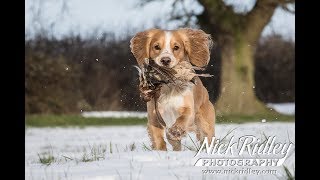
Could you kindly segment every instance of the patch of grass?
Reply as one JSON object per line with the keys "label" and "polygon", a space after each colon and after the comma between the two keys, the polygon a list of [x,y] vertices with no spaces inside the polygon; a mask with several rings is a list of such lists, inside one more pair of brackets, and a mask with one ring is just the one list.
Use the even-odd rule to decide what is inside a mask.
{"label": "patch of grass", "polygon": [[190,135],[188,134],[187,134],[190,140],[192,141],[193,145],[194,146],[190,146],[183,144],[181,145],[183,146],[189,150],[192,151],[198,152],[200,149],[201,144],[200,143],[198,147],[197,142],[197,141],[192,139]]}
{"label": "patch of grass", "polygon": [[295,171],[293,168],[293,172],[290,172],[290,171],[287,166],[285,166],[283,165],[284,174],[283,172],[282,176],[277,176],[275,175],[276,178],[280,180],[295,180],[295,176],[294,175]]}
{"label": "patch of grass", "polygon": [[152,151],[152,148],[149,144],[149,146],[144,143],[142,143],[142,149],[146,151]]}
{"label": "patch of grass", "polygon": [[88,154],[86,150],[85,149],[83,156],[82,154],[82,158],[80,160],[81,162],[85,162],[98,161],[101,159],[105,159],[106,149],[106,148],[107,147],[99,145],[101,146],[90,146],[90,151]]}
{"label": "patch of grass", "polygon": [[285,166],[283,166],[284,168],[285,173],[286,177],[287,180],[294,180],[295,179],[294,174],[291,173],[289,169]]}
{"label": "patch of grass", "polygon": [[221,138],[219,138],[220,143],[225,142],[223,141],[227,141],[227,139],[226,138],[236,129],[238,128],[234,128],[227,131],[229,132],[225,133],[227,134],[225,135]]}
{"label": "patch of grass", "polygon": [[[26,115],[25,118],[26,126],[37,127],[58,127],[77,126],[81,127],[90,126],[108,126],[113,125],[117,126],[138,125],[147,125],[147,118],[92,118],[94,117],[86,118],[79,115],[42,115],[36,114],[38,115]],[[216,116],[216,124],[225,123],[236,123],[257,122],[262,122],[263,118],[268,122],[295,122],[295,116],[291,115],[285,115],[275,113],[271,114],[246,115],[241,114],[223,115]]]}
{"label": "patch of grass", "polygon": [[64,155],[61,156],[64,157],[65,161],[74,160],[74,159]]}
{"label": "patch of grass", "polygon": [[100,126],[119,125],[146,125],[147,123],[147,119],[145,118],[90,118],[92,117],[88,118],[83,117],[80,115],[27,115],[26,114],[25,119],[26,126],[39,127],[53,127],[78,126],[82,127],[87,126]]}
{"label": "patch of grass", "polygon": [[130,151],[134,151],[136,148],[136,147],[135,143],[131,143],[133,144],[130,144],[129,149],[130,147]]}
{"label": "patch of grass", "polygon": [[52,153],[51,150],[50,152],[42,153],[43,154],[38,154],[39,161],[40,163],[45,165],[49,165],[53,162],[55,162],[55,158]]}
{"label": "patch of grass", "polygon": [[[133,151],[136,149],[136,146],[134,142],[128,145],[130,146],[128,146],[126,145],[125,149],[124,147],[124,152]],[[142,148],[144,148],[143,146]],[[145,148],[144,150],[146,150]]]}
{"label": "patch of grass", "polygon": [[277,113],[270,113],[266,114],[258,114],[250,115],[236,114],[224,115],[220,115],[216,117],[216,123],[238,123],[257,122],[262,122],[262,121],[264,118],[266,122],[294,122],[295,120],[295,116],[293,115],[285,115]]}
{"label": "patch of grass", "polygon": [[112,146],[112,144],[110,140],[109,151],[111,155],[113,153]]}
{"label": "patch of grass", "polygon": [[122,178],[118,170],[116,168],[116,171],[118,175],[120,180],[122,180]]}

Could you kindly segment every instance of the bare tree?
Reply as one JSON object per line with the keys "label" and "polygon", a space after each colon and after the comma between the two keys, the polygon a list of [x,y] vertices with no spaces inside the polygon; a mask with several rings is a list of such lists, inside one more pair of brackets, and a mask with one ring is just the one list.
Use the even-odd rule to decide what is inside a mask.
{"label": "bare tree", "polygon": [[[53,36],[53,29],[55,28],[56,24],[64,20],[64,19],[68,14],[69,16],[69,9],[70,5],[68,1],[64,0],[51,0],[47,1],[39,0],[27,0],[26,3],[26,10],[28,14],[29,15],[25,18],[30,18],[29,22],[31,23],[27,24],[26,23],[25,32],[26,39],[32,36],[32,32],[37,35],[44,36]],[[45,16],[44,13],[53,3],[58,6],[58,10],[50,19]]]}

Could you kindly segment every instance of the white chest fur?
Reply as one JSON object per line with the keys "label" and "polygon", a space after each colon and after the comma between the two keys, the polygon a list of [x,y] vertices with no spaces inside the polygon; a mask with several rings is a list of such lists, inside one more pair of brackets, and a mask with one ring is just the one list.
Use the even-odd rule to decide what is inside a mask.
{"label": "white chest fur", "polygon": [[161,95],[158,100],[158,106],[159,112],[161,115],[166,124],[166,128],[170,128],[175,123],[177,118],[182,115],[179,112],[179,108],[184,107],[186,104],[185,100],[185,96],[191,96],[193,95],[192,90],[192,86],[189,86],[181,90],[180,89],[178,93],[176,89],[175,89],[171,87],[168,87],[168,89],[164,89],[161,94]]}

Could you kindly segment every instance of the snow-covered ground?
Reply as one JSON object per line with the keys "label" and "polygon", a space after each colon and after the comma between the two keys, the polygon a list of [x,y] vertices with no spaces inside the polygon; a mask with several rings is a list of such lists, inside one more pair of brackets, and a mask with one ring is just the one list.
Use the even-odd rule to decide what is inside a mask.
{"label": "snow-covered ground", "polygon": [[278,112],[284,114],[290,115],[294,115],[295,113],[295,103],[271,103],[267,104],[267,106],[274,109]]}
{"label": "snow-covered ground", "polygon": [[[25,136],[25,175],[26,179],[89,179],[100,180],[116,179],[123,180],[127,179],[138,180],[150,180],[154,179],[163,180],[169,180],[190,179],[190,180],[207,179],[282,179],[284,174],[283,167],[267,167],[272,170],[278,170],[276,175],[266,174],[258,176],[252,174],[248,175],[230,174],[226,175],[208,174],[204,174],[201,170],[212,169],[220,169],[216,167],[203,168],[205,167],[195,167],[194,164],[198,158],[194,158],[196,152],[187,148],[193,149],[194,145],[191,139],[196,140],[195,135],[191,134],[183,140],[183,151],[175,152],[171,150],[171,146],[167,143],[169,149],[167,152],[159,151],[149,151],[149,140],[145,126],[109,126],[107,127],[65,128],[27,128]],[[233,134],[236,138],[244,135],[254,135],[260,138],[267,136],[277,136],[277,141],[284,142],[295,142],[295,138],[294,123],[268,123],[256,122],[258,123],[232,124],[216,124],[216,136],[221,139],[231,131],[227,138],[228,140]],[[289,156],[284,163],[292,173],[294,171],[295,161],[294,144]],[[40,158],[44,160],[50,156],[55,158],[49,166],[39,162]],[[255,169],[265,170],[266,168],[259,167]]]}
{"label": "snow-covered ground", "polygon": [[[81,115],[84,117],[99,117],[120,118],[127,118],[131,117],[138,118],[145,118],[147,117],[147,113],[145,112],[125,111],[90,111],[86,112],[82,112]],[[267,106],[274,109],[275,110],[280,113],[290,115],[294,115],[295,113],[295,103],[268,103]]]}
{"label": "snow-covered ground", "polygon": [[131,118],[129,117],[138,118],[146,118],[147,116],[147,112],[143,112],[129,111],[85,111],[87,112],[83,112],[80,114],[84,117],[96,117],[101,118],[99,117],[116,118]]}

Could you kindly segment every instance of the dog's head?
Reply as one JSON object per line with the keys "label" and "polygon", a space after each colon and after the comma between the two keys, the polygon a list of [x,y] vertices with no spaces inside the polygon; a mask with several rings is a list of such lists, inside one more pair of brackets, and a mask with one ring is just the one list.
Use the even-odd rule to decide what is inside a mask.
{"label": "dog's head", "polygon": [[137,33],[130,41],[130,45],[131,51],[136,59],[140,67],[143,63],[145,58],[150,58],[154,60],[158,65],[167,67],[171,68],[178,64],[179,62],[184,61],[190,61],[194,65],[200,67],[206,66],[210,59],[210,53],[212,45],[212,41],[210,35],[201,30],[186,28],[183,28],[175,30],[170,30],[152,29]]}

